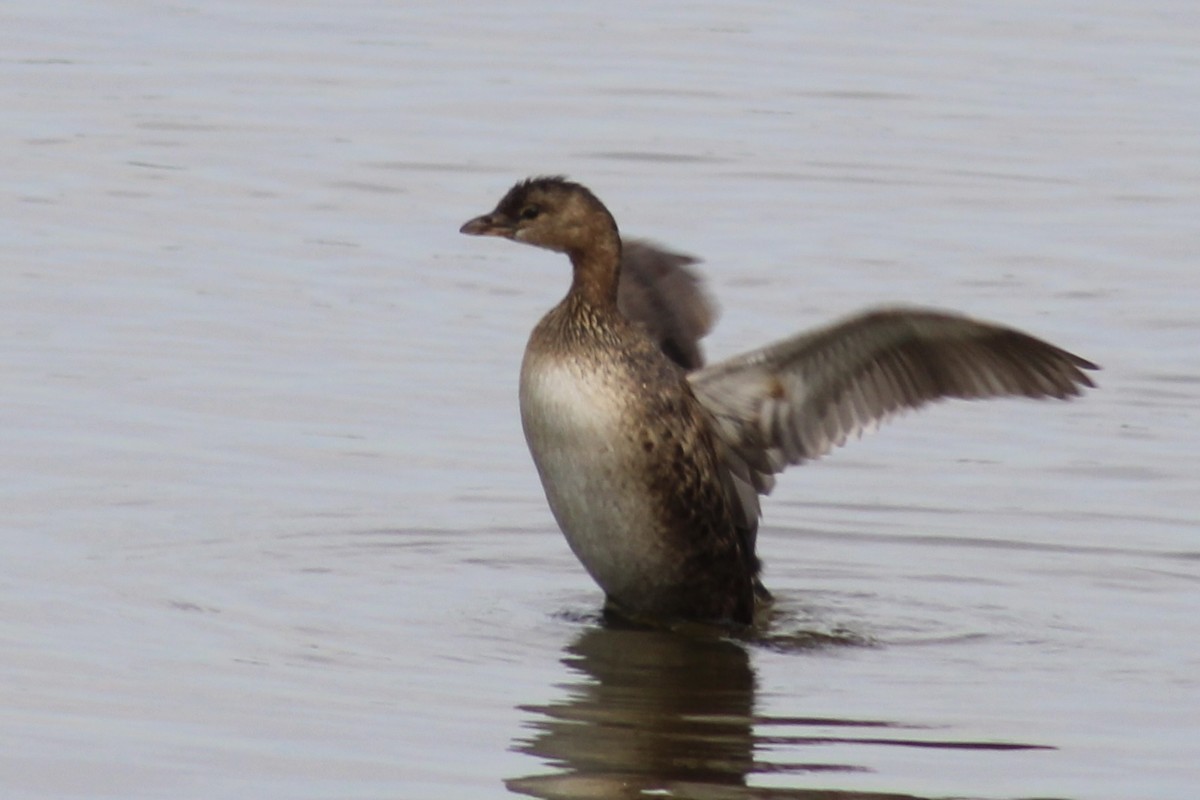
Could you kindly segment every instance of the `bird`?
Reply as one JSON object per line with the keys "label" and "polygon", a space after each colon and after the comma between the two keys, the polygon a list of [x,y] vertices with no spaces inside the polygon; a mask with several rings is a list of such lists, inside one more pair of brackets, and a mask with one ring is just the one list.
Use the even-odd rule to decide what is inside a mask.
{"label": "bird", "polygon": [[751,627],[773,599],[763,584],[756,546],[761,501],[784,468],[818,458],[898,414],[946,398],[980,399],[1011,396],[1070,399],[1095,385],[1087,373],[1100,367],[1088,360],[1016,329],[939,310],[899,307],[873,309],[706,366],[694,341],[710,327],[713,315],[682,256],[636,244],[626,254],[654,259],[686,274],[672,283],[686,287],[684,308],[698,309],[688,326],[672,330],[674,309],[653,319],[654,307],[671,307],[666,280],[652,303],[629,302],[624,282],[651,287],[628,262],[614,215],[588,188],[561,176],[536,176],[517,182],[490,212],[463,223],[461,234],[501,237],[567,255],[573,269],[568,292],[532,329],[521,365],[518,393],[523,431],[551,511],[574,554],[605,594],[604,610],[636,622],[667,626],[688,623]]}

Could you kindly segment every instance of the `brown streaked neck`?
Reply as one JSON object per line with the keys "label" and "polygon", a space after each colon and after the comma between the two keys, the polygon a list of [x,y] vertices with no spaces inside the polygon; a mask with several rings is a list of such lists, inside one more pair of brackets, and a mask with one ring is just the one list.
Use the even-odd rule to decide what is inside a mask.
{"label": "brown streaked neck", "polygon": [[619,235],[614,229],[593,239],[587,247],[568,250],[573,269],[573,276],[570,294],[594,306],[616,308],[617,292],[620,276],[621,242]]}

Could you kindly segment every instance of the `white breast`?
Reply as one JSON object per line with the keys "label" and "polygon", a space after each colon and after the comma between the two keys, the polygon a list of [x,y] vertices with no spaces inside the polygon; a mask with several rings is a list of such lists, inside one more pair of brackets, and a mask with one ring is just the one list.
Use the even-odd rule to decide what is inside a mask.
{"label": "white breast", "polygon": [[627,406],[617,400],[623,386],[614,384],[614,377],[571,360],[528,359],[522,370],[520,401],[525,434],[552,511],[571,548],[595,580],[608,594],[618,597],[639,591],[664,570],[666,551],[660,546],[656,514],[644,478],[644,455],[631,428],[637,424]]}

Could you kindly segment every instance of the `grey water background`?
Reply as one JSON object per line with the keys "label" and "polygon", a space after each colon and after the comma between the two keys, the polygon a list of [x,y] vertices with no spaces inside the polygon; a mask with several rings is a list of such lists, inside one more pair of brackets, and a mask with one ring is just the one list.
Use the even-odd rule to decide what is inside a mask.
{"label": "grey water background", "polygon": [[[7,798],[205,798],[766,797],[1193,798],[1200,776],[1200,12],[1193,2],[745,3],[210,2],[139,3],[50,1],[5,7],[0,50],[3,134],[0,261],[0,794]],[[784,476],[766,506],[760,546],[779,606],[771,631],[756,640],[719,640],[606,628],[596,614],[602,600],[555,530],[524,448],[516,407],[516,373],[528,329],[567,288],[563,258],[498,241],[464,239],[456,230],[525,174],[565,172],[594,188],[627,231],[697,255],[723,316],[707,350],[716,359],[872,304],[907,303],[949,308],[1019,326],[1103,364],[1098,390],[1071,404],[1011,401],[937,406]]]}

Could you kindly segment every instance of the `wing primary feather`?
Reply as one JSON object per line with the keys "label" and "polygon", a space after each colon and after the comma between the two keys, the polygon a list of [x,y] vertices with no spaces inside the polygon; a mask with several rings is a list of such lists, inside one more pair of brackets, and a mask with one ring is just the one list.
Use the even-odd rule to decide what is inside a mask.
{"label": "wing primary feather", "polygon": [[1099,368],[1093,363],[1019,331],[940,312],[908,309],[889,309],[871,312],[728,359],[687,376],[700,400],[719,422],[716,431],[735,455],[746,463],[754,489],[764,493],[774,485],[773,475],[789,465],[820,456],[851,438],[875,429],[897,414],[949,396],[968,399],[1012,396],[1070,398],[1095,384],[1084,371]]}

